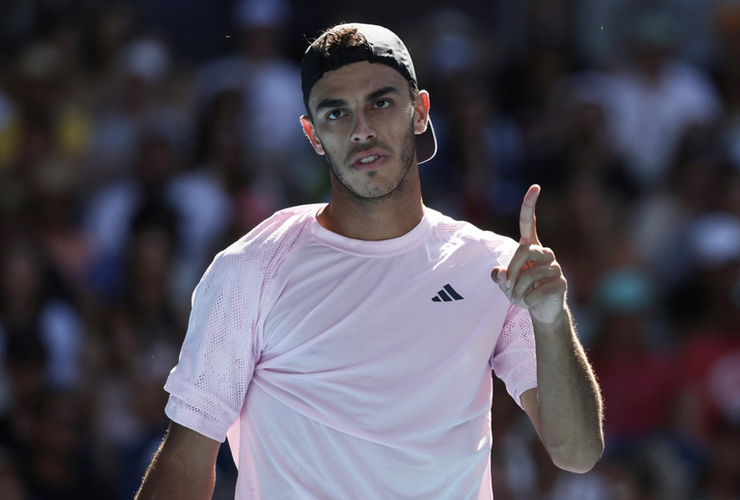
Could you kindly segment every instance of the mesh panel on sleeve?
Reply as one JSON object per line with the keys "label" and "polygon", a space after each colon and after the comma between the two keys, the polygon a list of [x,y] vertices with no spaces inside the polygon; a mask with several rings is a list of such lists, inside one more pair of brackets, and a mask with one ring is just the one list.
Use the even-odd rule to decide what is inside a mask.
{"label": "mesh panel on sleeve", "polygon": [[212,417],[208,414],[203,412],[199,407],[194,406],[172,394],[171,394],[165,409],[165,413],[169,419],[205,436],[223,443],[225,439],[224,423],[222,421]]}
{"label": "mesh panel on sleeve", "polygon": [[509,309],[492,357],[492,364],[495,374],[504,381],[508,392],[521,407],[521,394],[527,390],[537,386],[536,371],[536,360],[535,343],[531,318],[527,310],[518,306],[511,305]]}
{"label": "mesh panel on sleeve", "polygon": [[[498,377],[504,381],[508,392],[521,407],[521,394],[527,390],[537,386],[535,342],[531,317],[527,310],[518,306],[510,305],[491,360],[494,371]],[[486,247],[498,266],[508,266],[518,247],[518,243],[510,238],[489,234],[493,236],[484,242]]]}
{"label": "mesh panel on sleeve", "polygon": [[178,364],[172,371],[165,387],[172,395],[168,404],[168,415],[182,425],[189,427],[222,442],[227,430],[238,417],[260,352],[261,339],[258,324],[260,304],[280,263],[293,245],[303,226],[304,218],[289,211],[282,211],[269,218],[243,238],[216,256],[193,293],[192,308],[187,332]]}

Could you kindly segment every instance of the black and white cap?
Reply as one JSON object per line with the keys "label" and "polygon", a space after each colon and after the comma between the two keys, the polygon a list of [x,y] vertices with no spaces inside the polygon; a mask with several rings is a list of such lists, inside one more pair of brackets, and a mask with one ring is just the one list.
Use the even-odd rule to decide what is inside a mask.
{"label": "black and white cap", "polygon": [[[391,31],[381,26],[358,23],[351,23],[344,25],[339,25],[355,28],[363,35],[366,41],[365,45],[348,48],[326,55],[316,48],[316,41],[308,47],[303,57],[301,74],[303,96],[306,107],[313,86],[321,79],[326,72],[339,68],[347,64],[363,61],[386,64],[397,70],[417,89],[419,88],[412,60],[408,50],[400,38]],[[431,118],[426,129],[422,134],[416,136],[416,150],[418,163],[423,163],[436,155],[437,145]]]}

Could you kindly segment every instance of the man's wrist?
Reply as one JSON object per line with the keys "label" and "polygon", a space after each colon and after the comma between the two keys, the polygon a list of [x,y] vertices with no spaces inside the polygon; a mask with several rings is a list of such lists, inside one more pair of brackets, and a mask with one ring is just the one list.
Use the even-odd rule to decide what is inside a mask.
{"label": "man's wrist", "polygon": [[543,334],[558,334],[561,332],[570,332],[572,328],[572,318],[569,310],[566,305],[559,313],[552,322],[547,322],[541,321],[532,316],[532,321],[535,332]]}

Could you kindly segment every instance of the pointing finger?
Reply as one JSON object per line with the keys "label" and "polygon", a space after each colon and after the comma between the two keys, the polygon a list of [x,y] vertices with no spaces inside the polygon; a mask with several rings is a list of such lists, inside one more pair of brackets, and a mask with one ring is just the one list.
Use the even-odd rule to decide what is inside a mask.
{"label": "pointing finger", "polygon": [[520,232],[521,236],[520,243],[539,245],[539,241],[537,236],[536,225],[535,206],[541,190],[540,185],[534,184],[529,189],[525,195],[522,204],[520,214]]}

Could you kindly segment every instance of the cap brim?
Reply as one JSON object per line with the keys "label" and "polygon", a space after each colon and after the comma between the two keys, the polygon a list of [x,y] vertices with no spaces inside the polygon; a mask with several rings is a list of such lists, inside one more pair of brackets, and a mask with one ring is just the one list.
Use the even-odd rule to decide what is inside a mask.
{"label": "cap brim", "polygon": [[433,126],[432,123],[431,118],[428,119],[426,130],[421,134],[416,136],[416,145],[417,161],[419,165],[433,158],[437,151],[437,144]]}

